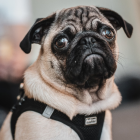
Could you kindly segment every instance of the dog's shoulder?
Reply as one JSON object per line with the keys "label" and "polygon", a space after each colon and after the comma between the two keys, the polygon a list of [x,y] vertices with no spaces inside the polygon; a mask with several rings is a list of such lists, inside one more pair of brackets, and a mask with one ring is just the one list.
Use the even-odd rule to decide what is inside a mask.
{"label": "dog's shoulder", "polygon": [[68,139],[66,140],[71,140],[76,139],[74,140],[79,140],[79,138],[75,131],[74,131],[69,127],[62,123],[54,120],[48,119],[44,117],[38,113],[31,111],[26,111],[28,112],[24,112],[19,118],[16,125],[15,138],[16,139],[24,140],[29,138],[31,140],[40,140],[38,139],[47,140],[63,140]]}

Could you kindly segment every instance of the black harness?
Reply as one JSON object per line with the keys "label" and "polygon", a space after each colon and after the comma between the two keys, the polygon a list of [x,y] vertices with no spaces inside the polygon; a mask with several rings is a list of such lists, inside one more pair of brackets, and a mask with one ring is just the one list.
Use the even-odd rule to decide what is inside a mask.
{"label": "black harness", "polygon": [[51,110],[53,108],[51,108],[45,104],[34,100],[35,99],[30,99],[26,97],[22,97],[12,109],[13,113],[12,117],[11,118],[11,130],[13,138],[14,140],[15,128],[15,127],[17,120],[22,113],[28,111],[34,111],[39,113],[43,115],[46,110],[46,109],[50,110],[49,112],[50,118],[51,119],[61,122],[70,127],[77,133],[81,140],[100,140],[102,130],[105,114],[105,112],[102,112],[98,114],[94,114],[89,116],[82,115],[78,115],[76,116],[71,120],[64,114],[63,113],[59,111],[54,109],[51,113]]}

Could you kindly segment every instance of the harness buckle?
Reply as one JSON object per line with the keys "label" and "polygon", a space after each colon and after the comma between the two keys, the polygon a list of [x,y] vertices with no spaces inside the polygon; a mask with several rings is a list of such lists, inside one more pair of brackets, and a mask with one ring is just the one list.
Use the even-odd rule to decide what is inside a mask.
{"label": "harness buckle", "polygon": [[49,119],[50,119],[50,118],[52,115],[54,111],[54,108],[50,107],[51,106],[46,106],[46,107],[43,113],[42,114],[43,116]]}

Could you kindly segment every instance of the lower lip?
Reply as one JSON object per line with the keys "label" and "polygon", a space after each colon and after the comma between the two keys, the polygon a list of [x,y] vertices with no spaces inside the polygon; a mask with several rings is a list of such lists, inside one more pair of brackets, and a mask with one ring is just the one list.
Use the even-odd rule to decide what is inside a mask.
{"label": "lower lip", "polygon": [[94,57],[95,58],[102,58],[102,56],[98,54],[93,54],[86,56],[84,60],[85,61],[92,61]]}

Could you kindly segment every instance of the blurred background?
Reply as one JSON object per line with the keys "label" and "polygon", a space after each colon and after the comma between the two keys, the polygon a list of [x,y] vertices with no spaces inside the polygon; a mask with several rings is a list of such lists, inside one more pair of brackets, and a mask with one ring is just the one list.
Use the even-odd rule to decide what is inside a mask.
{"label": "blurred background", "polygon": [[39,45],[33,44],[31,53],[27,55],[22,52],[19,46],[20,41],[21,41],[32,25],[37,18],[45,17],[55,11],[65,8],[80,5],[92,5],[109,8],[119,13],[124,19],[132,24],[134,28],[134,31],[131,39],[128,39],[122,29],[119,30],[118,33],[119,57],[118,66],[115,77],[115,81],[119,88],[121,92],[123,99],[122,103],[116,110],[112,111],[113,117],[113,140],[140,140],[140,46],[140,15],[140,0],[69,0],[71,1],[63,0],[12,0],[0,0],[0,128],[8,112],[16,101],[16,97],[19,92],[19,84],[23,79],[23,74],[27,67],[33,63],[36,59],[38,55],[40,47]]}

